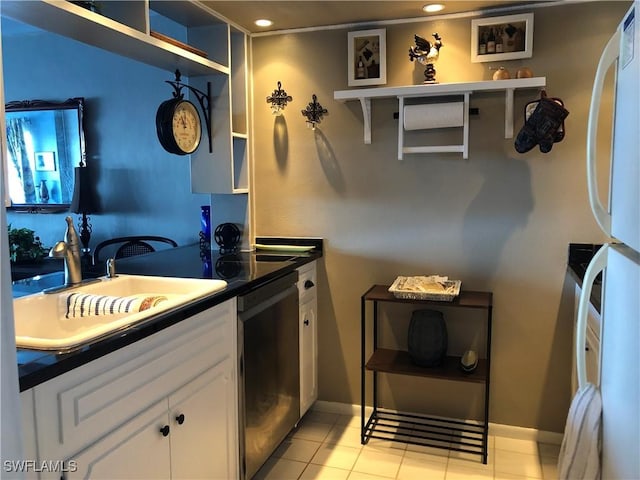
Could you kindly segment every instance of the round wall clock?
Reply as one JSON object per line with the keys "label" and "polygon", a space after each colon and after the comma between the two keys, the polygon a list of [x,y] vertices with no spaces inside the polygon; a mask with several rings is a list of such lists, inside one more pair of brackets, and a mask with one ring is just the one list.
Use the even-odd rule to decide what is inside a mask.
{"label": "round wall clock", "polygon": [[179,97],[165,101],[159,106],[156,116],[156,127],[159,140],[164,149],[171,153],[181,155],[186,155],[192,153],[198,148],[201,138],[201,121],[199,113],[195,105],[189,101]]}

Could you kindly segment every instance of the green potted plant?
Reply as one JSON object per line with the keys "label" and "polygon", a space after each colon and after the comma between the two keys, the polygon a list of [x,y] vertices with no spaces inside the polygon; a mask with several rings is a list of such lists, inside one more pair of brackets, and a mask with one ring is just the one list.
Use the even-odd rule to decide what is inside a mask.
{"label": "green potted plant", "polygon": [[39,237],[35,236],[35,232],[27,228],[13,228],[9,223],[8,230],[10,257],[11,262],[16,264],[23,263],[39,263],[44,257],[48,255],[48,249],[44,247]]}

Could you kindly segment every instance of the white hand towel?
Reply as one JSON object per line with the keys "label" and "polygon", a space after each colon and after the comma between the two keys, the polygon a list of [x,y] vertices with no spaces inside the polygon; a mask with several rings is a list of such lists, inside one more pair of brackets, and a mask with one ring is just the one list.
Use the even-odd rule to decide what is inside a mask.
{"label": "white hand towel", "polygon": [[560,480],[600,480],[600,432],[602,405],[601,397],[599,391],[593,384],[587,383],[584,387],[580,388],[572,400],[566,424],[558,462],[558,475]]}
{"label": "white hand towel", "polygon": [[71,293],[67,296],[61,296],[61,300],[64,304],[61,309],[64,313],[65,318],[69,318],[104,315],[110,315],[143,311],[153,307],[164,301],[169,299],[163,295],[149,295],[145,294],[141,295],[121,297],[78,293]]}

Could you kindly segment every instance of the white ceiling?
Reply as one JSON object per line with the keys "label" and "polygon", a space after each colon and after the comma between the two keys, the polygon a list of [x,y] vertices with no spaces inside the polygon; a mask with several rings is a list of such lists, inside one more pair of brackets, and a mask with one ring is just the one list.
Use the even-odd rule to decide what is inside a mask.
{"label": "white ceiling", "polygon": [[[469,12],[481,12],[486,13],[517,5],[539,3],[539,1],[475,0],[417,1],[389,0],[385,1],[368,1],[363,0],[351,1],[332,0],[324,1],[305,0],[291,1],[226,1],[204,0],[203,3],[251,33],[357,23],[374,23],[379,21],[432,16]],[[429,3],[443,3],[446,9],[434,14],[427,14],[422,11],[422,6]],[[266,18],[275,22],[271,27],[263,28],[255,26],[254,21],[260,18]]]}

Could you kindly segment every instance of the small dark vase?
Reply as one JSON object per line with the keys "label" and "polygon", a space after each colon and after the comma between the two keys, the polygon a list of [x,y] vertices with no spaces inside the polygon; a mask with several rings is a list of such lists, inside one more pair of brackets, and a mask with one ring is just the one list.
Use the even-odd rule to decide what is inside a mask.
{"label": "small dark vase", "polygon": [[412,314],[408,331],[408,349],[409,355],[413,363],[420,366],[429,367],[440,365],[446,354],[448,343],[448,337],[446,325],[442,312],[433,310],[416,310]]}

